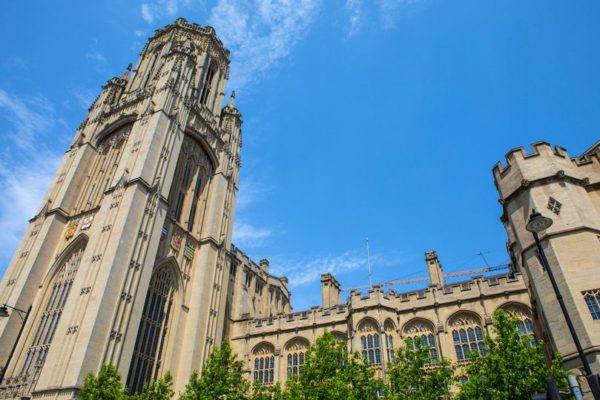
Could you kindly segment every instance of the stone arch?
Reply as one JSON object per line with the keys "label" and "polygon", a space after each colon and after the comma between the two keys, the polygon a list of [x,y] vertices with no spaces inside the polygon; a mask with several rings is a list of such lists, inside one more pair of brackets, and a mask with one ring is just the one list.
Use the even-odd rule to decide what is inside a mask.
{"label": "stone arch", "polygon": [[331,331],[331,333],[334,337],[335,339],[340,341],[347,342],[348,338],[347,333],[339,331]]}
{"label": "stone arch", "polygon": [[523,317],[532,318],[532,312],[530,308],[523,303],[513,301],[509,301],[499,306],[496,310],[501,309],[512,315],[517,315],[515,316]]}
{"label": "stone arch", "polygon": [[262,341],[253,347],[252,352],[253,355],[261,355],[274,354],[275,350],[275,349],[274,345],[269,342],[265,341]]}
{"label": "stone arch", "polygon": [[138,115],[135,113],[129,115],[123,116],[119,118],[105,127],[99,132],[95,135],[92,144],[97,148],[99,144],[103,142],[107,139],[114,133],[118,131],[122,128],[128,125],[132,125],[136,120]]}
{"label": "stone arch", "polygon": [[402,334],[405,335],[416,334],[420,333],[431,332],[431,333],[435,332],[435,326],[433,322],[427,319],[419,317],[411,319],[404,324],[402,328]]}
{"label": "stone arch", "polygon": [[380,326],[378,322],[374,318],[370,317],[363,317],[365,318],[361,319],[357,325],[357,331],[362,332],[377,332],[377,334],[380,330]]}
{"label": "stone arch", "polygon": [[310,344],[309,340],[303,337],[297,336],[285,342],[284,349],[287,351],[293,351],[297,350],[306,349],[310,346]]}
{"label": "stone arch", "polygon": [[393,332],[397,331],[397,327],[395,322],[390,318],[388,317],[384,322],[383,327],[384,331],[389,332]]}
{"label": "stone arch", "polygon": [[475,324],[483,326],[482,322],[483,320],[480,315],[476,312],[469,310],[461,310],[454,313],[448,318],[446,323],[447,327],[457,326],[464,325]]}
{"label": "stone arch", "polygon": [[152,272],[153,276],[160,268],[169,268],[173,274],[174,278],[174,290],[177,297],[178,303],[183,303],[183,295],[184,281],[181,269],[177,260],[175,256],[171,255],[163,258],[156,262]]}
{"label": "stone arch", "polygon": [[78,250],[80,246],[85,247],[90,238],[85,233],[81,233],[73,239],[69,245],[68,244],[59,255],[50,268],[40,284],[41,287],[47,288],[49,284],[53,279],[56,274],[62,265],[66,260],[74,251]]}

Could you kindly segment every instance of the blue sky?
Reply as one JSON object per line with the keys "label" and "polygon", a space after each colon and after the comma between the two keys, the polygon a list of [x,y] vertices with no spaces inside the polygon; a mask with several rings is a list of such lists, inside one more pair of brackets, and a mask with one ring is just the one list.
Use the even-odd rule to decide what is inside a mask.
{"label": "blue sky", "polygon": [[580,153],[597,140],[600,129],[600,49],[598,45],[600,6],[596,1],[362,0],[239,0],[219,1],[179,0],[79,2],[58,1],[8,2],[3,5],[0,51],[0,167],[0,272],[4,271],[30,217],[34,215],[63,152],[103,83],[133,63],[150,33],[180,16],[203,25],[212,25],[232,52],[231,88],[237,91],[237,104],[244,116],[244,143],[235,242],[255,259],[270,258],[272,271],[289,276],[293,293],[292,304],[298,309],[320,304],[319,273],[331,270],[345,287],[368,284],[364,237],[370,237],[374,282],[426,275],[423,252],[436,249],[447,273],[484,265],[477,253],[483,251],[491,264],[506,263],[505,234],[499,220],[500,210],[490,168],[511,148],[543,140],[566,147],[572,156]]}

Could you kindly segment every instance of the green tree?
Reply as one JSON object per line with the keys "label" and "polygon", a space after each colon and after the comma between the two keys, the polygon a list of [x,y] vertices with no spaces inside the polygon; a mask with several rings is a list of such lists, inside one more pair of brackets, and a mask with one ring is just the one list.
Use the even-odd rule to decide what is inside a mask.
{"label": "green tree", "polygon": [[431,355],[429,346],[423,346],[419,340],[406,339],[406,345],[397,350],[394,360],[388,371],[387,399],[392,400],[417,400],[448,399],[452,398],[452,387],[455,381],[453,364],[447,358],[438,361]]}
{"label": "green tree", "polygon": [[284,399],[291,400],[365,400],[376,399],[378,393],[383,387],[382,380],[374,378],[375,370],[362,360],[357,353],[349,355],[345,349],[345,343],[337,340],[331,333],[325,332],[306,352],[302,373],[294,377],[287,385]]}
{"label": "green tree", "polygon": [[78,396],[79,400],[124,400],[128,399],[128,392],[121,380],[121,377],[117,369],[112,365],[108,364],[103,366],[97,376],[92,373],[90,373],[85,377],[83,386]]}
{"label": "green tree", "polygon": [[253,388],[252,400],[283,400],[284,398],[283,392],[280,386],[279,382],[272,386],[269,386],[260,384],[256,384]]}
{"label": "green tree", "polygon": [[172,375],[168,372],[167,372],[164,377],[155,380],[144,386],[143,392],[131,396],[132,400],[168,400],[172,399],[175,393],[172,389],[173,381]]}
{"label": "green tree", "polygon": [[248,399],[249,383],[243,376],[243,363],[235,358],[228,340],[223,340],[219,349],[214,349],[203,368],[202,377],[196,371],[191,376],[190,380],[181,396],[180,400],[214,400],[223,398],[229,400],[239,400]]}
{"label": "green tree", "polygon": [[493,338],[487,335],[484,339],[486,355],[479,355],[474,352],[470,354],[471,363],[466,366],[468,380],[462,385],[459,400],[479,400],[530,399],[532,394],[546,392],[545,381],[547,377],[555,378],[560,388],[568,392],[567,373],[560,367],[561,361],[557,356],[549,367],[545,361],[542,341],[537,342],[529,336],[522,335],[518,327],[519,319],[499,309],[494,315],[493,329],[495,334]]}

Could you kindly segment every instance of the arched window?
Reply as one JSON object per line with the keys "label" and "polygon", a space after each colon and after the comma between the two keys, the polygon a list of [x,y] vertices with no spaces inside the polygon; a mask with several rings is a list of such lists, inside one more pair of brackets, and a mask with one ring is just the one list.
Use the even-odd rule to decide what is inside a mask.
{"label": "arched window", "polygon": [[173,308],[173,301],[176,284],[175,276],[171,266],[164,265],[155,272],[151,280],[146,297],[127,381],[127,385],[132,393],[140,392],[146,383],[157,378],[160,370],[165,342],[167,337],[170,319]]}
{"label": "arched window", "polygon": [[482,328],[478,318],[473,315],[464,313],[454,317],[449,324],[452,329],[452,334],[456,355],[458,361],[465,361],[469,360],[470,354],[475,353],[482,355],[485,355],[485,346],[483,341],[484,337]]}
{"label": "arched window", "polygon": [[58,268],[46,292],[43,303],[45,306],[34,335],[33,340],[26,354],[26,358],[21,371],[21,376],[33,375],[35,382],[44,365],[46,357],[54,336],[64,308],[66,303],[84,252],[85,245],[80,245],[71,252],[64,260]]}
{"label": "arched window", "polygon": [[437,364],[439,361],[438,348],[435,335],[434,334],[434,328],[432,324],[423,320],[416,320],[407,324],[404,329],[404,337],[410,339],[409,344],[409,349],[414,350],[417,342],[422,347],[428,348],[433,364]]}
{"label": "arched window", "polygon": [[263,343],[257,346],[253,352],[254,357],[253,362],[253,382],[268,385],[272,384],[274,381],[274,374],[275,368],[274,364],[275,360],[273,346],[267,343]]}
{"label": "arched window", "polygon": [[518,318],[517,326],[520,332],[521,336],[526,336],[532,339],[528,342],[533,346],[537,343],[536,340],[533,323],[531,317],[531,313],[528,308],[523,305],[517,304],[509,304],[502,307],[507,313],[514,317]]}
{"label": "arched window", "polygon": [[359,325],[359,332],[361,332],[360,338],[361,342],[362,358],[372,365],[381,365],[381,352],[380,337],[378,330],[377,323],[370,319],[362,321]]}
{"label": "arched window", "polygon": [[388,363],[394,363],[394,348],[395,350],[394,341],[394,335],[396,328],[392,321],[388,319],[384,324],[385,338],[386,343],[387,359]]}
{"label": "arched window", "polygon": [[200,96],[200,103],[207,106],[207,102],[210,100],[210,96],[213,91],[214,80],[217,70],[215,62],[211,62],[206,73],[204,77],[203,84]]}
{"label": "arched window", "polygon": [[99,143],[96,155],[80,196],[76,207],[78,211],[83,211],[91,209],[99,205],[103,195],[113,180],[115,174],[118,166],[126,143],[131,130],[131,125],[126,125],[103,137]]}
{"label": "arched window", "polygon": [[287,358],[287,379],[290,380],[296,375],[298,375],[302,372],[302,368],[304,363],[305,353],[308,346],[308,341],[302,338],[292,339],[286,346]]}
{"label": "arched window", "polygon": [[180,155],[169,198],[170,206],[169,214],[171,218],[179,223],[191,233],[194,227],[195,221],[200,218],[198,210],[201,209],[202,195],[212,173],[212,166],[207,155],[200,145],[188,136],[185,136],[182,146],[182,150]]}

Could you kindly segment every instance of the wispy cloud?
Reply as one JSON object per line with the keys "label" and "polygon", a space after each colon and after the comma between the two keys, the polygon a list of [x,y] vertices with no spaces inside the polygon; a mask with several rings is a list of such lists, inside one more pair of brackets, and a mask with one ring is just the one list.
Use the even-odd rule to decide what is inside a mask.
{"label": "wispy cloud", "polygon": [[347,15],[348,21],[348,30],[347,35],[349,38],[355,36],[359,31],[361,25],[363,21],[363,17],[362,0],[346,0],[345,11]]}
{"label": "wispy cloud", "polygon": [[253,248],[262,246],[272,236],[272,230],[265,228],[260,228],[245,222],[236,222],[234,226],[233,241],[237,246],[243,249],[246,248]]}
{"label": "wispy cloud", "polygon": [[56,122],[54,115],[54,108],[45,98],[36,97],[22,98],[10,95],[0,88],[0,118],[5,119],[9,124],[8,129],[2,134],[21,149],[31,149],[34,142],[34,135],[49,131],[55,126]]}
{"label": "wispy cloud", "polygon": [[71,93],[79,105],[84,109],[88,109],[92,104],[97,94],[93,91],[88,88],[77,88],[79,89],[72,90]]}
{"label": "wispy cloud", "polygon": [[[322,273],[330,273],[339,277],[346,273],[359,270],[367,270],[368,266],[367,262],[367,258],[364,252],[356,250],[344,252],[340,254],[326,255],[311,258],[295,259],[289,259],[279,256],[272,258],[271,268],[271,272],[277,275],[287,276],[289,280],[289,287],[293,288],[317,282],[318,282]],[[372,265],[379,267],[390,266],[392,265],[397,266],[406,262],[408,259],[402,252],[392,252],[384,254],[373,254],[371,258]]]}
{"label": "wispy cloud", "polygon": [[63,122],[55,117],[53,105],[45,99],[37,97],[33,98],[19,97],[0,89],[0,136],[7,140],[10,146],[24,151],[0,152],[0,192],[3,196],[0,200],[0,230],[3,234],[3,239],[0,243],[0,267],[4,267],[20,240],[28,220],[37,212],[42,198],[54,174],[62,155],[46,148],[42,144],[49,135],[55,133],[57,127],[65,126]]}
{"label": "wispy cloud", "polygon": [[272,186],[252,176],[247,176],[241,179],[238,189],[237,204],[237,210],[240,211],[246,209],[250,205],[263,200],[273,188]]}
{"label": "wispy cloud", "polygon": [[210,11],[209,23],[214,26],[220,38],[232,53],[230,85],[233,89],[238,90],[259,79],[268,71],[289,54],[294,45],[306,35],[317,14],[319,0],[256,0],[252,1],[234,0],[218,0],[217,4]]}
{"label": "wispy cloud", "polygon": [[395,28],[401,12],[418,3],[423,3],[428,0],[379,0],[375,1],[353,0],[346,0],[345,7],[345,12],[347,19],[347,39],[355,36],[364,28],[366,19],[374,19],[372,26],[381,27],[385,29],[390,29]]}
{"label": "wispy cloud", "polygon": [[156,20],[167,17],[172,18],[176,16],[181,7],[190,5],[193,0],[157,0],[153,1],[148,1],[141,4],[141,15],[145,22],[152,25]]}

